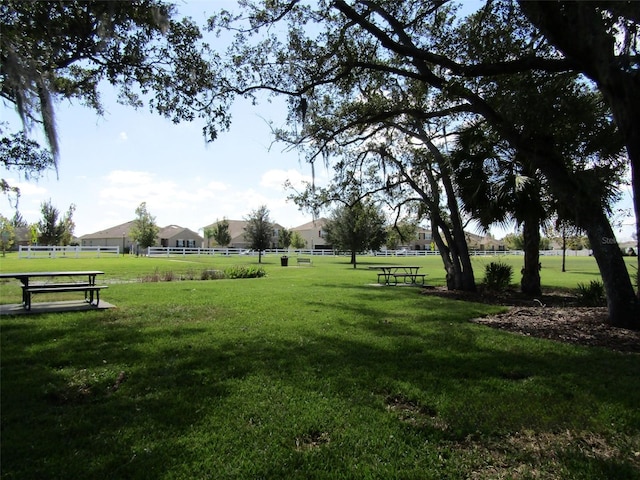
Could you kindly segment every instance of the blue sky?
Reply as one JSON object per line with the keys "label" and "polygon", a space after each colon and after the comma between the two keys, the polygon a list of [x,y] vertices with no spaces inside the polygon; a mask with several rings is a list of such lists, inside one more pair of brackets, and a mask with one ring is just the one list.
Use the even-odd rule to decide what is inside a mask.
{"label": "blue sky", "polygon": [[[60,149],[59,172],[50,171],[37,181],[27,182],[0,168],[0,177],[21,188],[20,210],[27,223],[37,222],[41,218],[40,204],[50,199],[62,214],[75,203],[76,236],[88,234],[134,219],[137,206],[144,201],[159,226],[174,224],[196,231],[218,219],[242,219],[262,205],[268,206],[271,220],[289,228],[308,222],[311,217],[286,200],[285,181],[289,180],[295,185],[311,180],[311,169],[296,152],[284,151],[284,144],[272,144],[270,121],[277,127],[285,122],[286,110],[283,101],[263,102],[256,106],[242,100],[237,100],[232,110],[233,123],[229,132],[222,132],[214,143],[205,144],[202,135],[202,124],[197,122],[176,125],[144,108],[137,110],[116,104],[114,94],[108,87],[102,91],[106,115],[99,117],[93,110],[64,101],[56,107]],[[178,3],[179,9],[199,23],[204,23],[204,12],[235,4],[229,1],[190,1]],[[18,117],[11,105],[0,105],[0,120],[17,125]],[[633,219],[628,219],[618,237],[619,242],[631,238]],[[13,210],[5,196],[0,199],[0,213],[7,217],[13,217]],[[322,168],[316,168],[316,183],[322,183],[328,173]],[[626,189],[621,207],[632,207],[630,189]],[[506,233],[504,229],[496,229],[492,232],[499,239]]]}
{"label": "blue sky", "polygon": [[[108,100],[105,94],[106,114],[100,118],[91,110],[76,105],[60,104],[57,109],[57,123],[61,153],[57,172],[51,171],[36,182],[22,182],[14,175],[1,173],[21,188],[20,211],[29,223],[40,220],[40,203],[49,199],[63,214],[73,202],[75,206],[76,235],[91,233],[135,218],[135,209],[143,201],[160,226],[176,224],[195,231],[221,218],[242,219],[262,205],[268,205],[271,219],[286,227],[293,227],[311,220],[292,203],[286,201],[287,194],[283,186],[287,179],[297,185],[302,180],[311,180],[311,171],[294,152],[283,152],[284,145],[271,145],[270,129],[264,118],[269,116],[285,118],[285,107],[266,103],[257,107],[250,106],[247,102],[237,102],[233,110],[234,121],[231,131],[221,133],[216,141],[206,145],[202,136],[202,125],[196,122],[175,125],[170,121],[142,110],[137,111]],[[12,212],[6,198],[2,198],[0,213],[11,218]],[[14,112],[5,107],[1,116],[15,116]]]}

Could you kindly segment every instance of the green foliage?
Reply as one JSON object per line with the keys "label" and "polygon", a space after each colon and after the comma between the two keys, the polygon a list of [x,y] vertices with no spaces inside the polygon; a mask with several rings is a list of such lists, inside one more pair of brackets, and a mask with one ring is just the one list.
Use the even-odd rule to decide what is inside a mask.
{"label": "green foliage", "polygon": [[524,239],[522,234],[509,233],[505,236],[503,240],[507,249],[512,250],[523,250],[524,246]]}
{"label": "green foliage", "polygon": [[15,240],[15,229],[10,220],[0,214],[0,248],[4,256],[6,251],[11,248]]}
{"label": "green foliage", "polygon": [[133,240],[137,243],[140,248],[144,249],[156,244],[159,228],[155,222],[155,218],[147,209],[146,202],[142,202],[135,210],[136,216],[129,234]]}
{"label": "green foliage", "polygon": [[587,237],[583,235],[578,235],[574,236],[571,236],[566,239],[566,245],[568,249],[575,250],[581,250],[585,248],[589,248],[589,242]]}
{"label": "green foliage", "polygon": [[71,204],[68,210],[62,218],[61,222],[63,229],[60,241],[61,245],[70,245],[73,239],[75,228],[75,223],[73,219],[73,215],[76,208],[75,204]]}
{"label": "green foliage", "polygon": [[603,281],[593,280],[589,284],[579,283],[576,290],[578,302],[581,306],[588,306],[593,307],[606,306],[606,296]]}
{"label": "green foliage", "polygon": [[[507,249],[512,250],[524,250],[524,237],[522,233],[514,234],[515,233],[510,233],[505,236],[503,240]],[[539,244],[539,250],[548,250],[551,246],[551,239],[546,237],[541,236]]]}
{"label": "green foliage", "polygon": [[[465,127],[486,129],[486,138],[470,139],[462,155],[472,163],[467,179],[482,181],[470,184],[467,206],[482,224],[505,220],[505,214],[534,228],[553,211],[579,222],[593,236],[611,227],[603,208],[612,205],[629,164],[621,134],[639,130],[632,112],[637,111],[634,73],[621,74],[614,65],[637,66],[637,54],[617,57],[602,45],[616,45],[617,22],[631,39],[638,27],[628,2],[609,2],[612,11],[595,2],[554,3],[544,2],[488,2],[463,19],[452,2],[333,2],[309,5],[298,2],[268,2],[246,5],[238,15],[225,13],[211,19],[209,29],[228,28],[236,33],[228,65],[239,90],[246,92],[261,89],[290,95],[289,125],[277,131],[277,138],[305,151],[312,164],[321,158],[337,172],[329,187],[319,190],[312,184],[295,200],[313,211],[338,198],[342,200],[349,187],[380,196],[399,212],[417,196],[435,223],[445,224],[448,213],[456,229],[460,224],[461,187],[449,181],[452,149],[440,149],[433,140],[459,137],[461,117]],[[555,33],[567,41],[560,54],[552,45],[558,38],[544,38],[545,31],[557,29],[556,17],[570,25],[573,13],[586,21],[604,18],[609,25],[589,40],[595,55],[589,56],[584,45],[570,49],[576,38],[566,27]],[[593,251],[603,269],[615,270],[604,278],[626,276],[609,244]],[[629,312],[633,291],[625,280],[613,312]],[[539,31],[522,10],[534,9],[549,23]],[[277,42],[271,29],[285,29],[287,38]],[[582,82],[580,75],[603,75],[598,82]],[[635,53],[636,44],[629,40],[624,46]],[[454,231],[452,237],[462,245],[462,236]],[[620,313],[613,323],[623,323],[625,315]],[[459,263],[470,262],[463,251]],[[592,57],[602,68],[593,70]],[[440,191],[447,191],[447,198],[440,198]],[[450,211],[439,215],[444,206]]]}
{"label": "green foliage", "polygon": [[250,265],[235,265],[224,268],[224,270],[216,269],[203,269],[198,275],[194,270],[190,269],[184,272],[177,272],[173,270],[165,270],[163,271],[158,268],[154,269],[151,273],[142,275],[139,280],[144,283],[150,283],[197,280],[216,280],[228,278],[229,279],[258,278],[266,276],[266,272],[263,267]]}
{"label": "green foliage", "polygon": [[397,249],[398,246],[403,245],[408,245],[417,238],[417,226],[415,223],[403,222],[399,222],[399,223],[389,226],[386,231],[386,238],[385,243],[387,248],[393,250]]}
{"label": "green foliage", "polygon": [[216,243],[220,246],[224,247],[230,244],[232,239],[229,230],[229,224],[228,220],[223,218],[223,221],[217,221],[211,228],[211,237],[213,237]]}
{"label": "green foliage", "polygon": [[262,267],[252,265],[248,266],[241,265],[239,266],[233,266],[225,268],[224,271],[225,278],[233,279],[248,278],[258,278],[266,276],[266,270]]}
{"label": "green foliage", "polygon": [[293,231],[291,237],[291,246],[295,249],[302,249],[306,247],[307,246],[307,242],[298,231]]}
{"label": "green foliage", "polygon": [[288,249],[292,242],[292,237],[293,233],[289,230],[285,228],[282,228],[278,233],[278,247],[284,249]]}
{"label": "green foliage", "polygon": [[264,205],[258,209],[253,211],[246,219],[247,223],[244,229],[244,238],[248,241],[250,248],[259,251],[259,263],[262,259],[262,251],[263,251],[273,246],[274,228],[269,218],[269,209]]}
{"label": "green foliage", "polygon": [[42,219],[38,223],[38,230],[39,234],[38,241],[41,245],[46,245],[55,246],[60,245],[65,231],[65,224],[61,221],[58,220],[59,214],[59,210],[53,206],[51,200],[46,201],[41,204]]}
{"label": "green foliage", "polygon": [[485,274],[484,281],[485,285],[489,290],[496,291],[506,291],[511,283],[513,273],[513,268],[512,266],[502,262],[492,262],[485,266]]}
{"label": "green foliage", "polygon": [[380,208],[370,201],[358,199],[351,204],[340,206],[333,211],[331,217],[324,227],[327,241],[335,249],[351,252],[352,262],[355,266],[355,256],[357,252],[379,249],[386,241],[385,218]]}
{"label": "green foliage", "polygon": [[[39,178],[44,171],[55,166],[53,156],[47,151],[41,148],[37,142],[28,138],[24,132],[14,133],[4,137],[3,124],[0,122],[0,163],[7,171],[17,171],[24,174],[26,180]],[[4,186],[2,191],[5,191]]]}
{"label": "green foliage", "polygon": [[214,231],[213,227],[205,227],[203,230],[203,235],[207,242],[206,247],[210,249],[210,240],[214,235]]}
{"label": "green foliage", "polygon": [[224,271],[213,269],[204,269],[201,273],[201,280],[212,280],[221,279],[225,278],[225,275]]}

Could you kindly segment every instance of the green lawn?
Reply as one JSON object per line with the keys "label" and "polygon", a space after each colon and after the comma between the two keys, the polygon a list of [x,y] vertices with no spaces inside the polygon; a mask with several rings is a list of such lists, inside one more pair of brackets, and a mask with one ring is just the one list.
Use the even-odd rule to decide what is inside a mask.
{"label": "green lawn", "polygon": [[[376,274],[368,266],[398,262],[422,265],[431,285],[445,283],[440,258],[400,258],[361,257],[357,270],[348,265],[346,257],[313,258],[313,265],[281,267],[278,255],[264,257],[265,277],[257,279],[140,283],[139,278],[198,278],[201,270],[255,264],[257,257],[201,257],[20,260],[11,255],[1,260],[1,271],[100,269],[106,271],[103,299],[118,306],[112,310],[1,318],[1,473],[3,479],[169,479],[558,478],[640,478],[640,358],[636,355],[582,347],[516,335],[473,324],[468,319],[500,311],[497,307],[424,296],[414,287],[375,287]],[[560,258],[542,259],[544,287],[572,288],[599,276],[593,259],[576,257],[568,260],[569,273],[560,273]],[[0,302],[11,303],[21,299],[17,281],[0,283]],[[491,257],[478,257],[473,260],[478,278]],[[523,259],[506,257],[518,272]]]}

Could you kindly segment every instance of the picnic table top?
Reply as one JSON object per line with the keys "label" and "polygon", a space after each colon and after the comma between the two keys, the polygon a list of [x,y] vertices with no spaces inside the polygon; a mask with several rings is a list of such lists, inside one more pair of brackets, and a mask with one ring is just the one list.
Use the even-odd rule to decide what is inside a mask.
{"label": "picnic table top", "polygon": [[42,277],[65,276],[78,276],[95,275],[104,274],[104,271],[42,271],[38,272],[0,272],[0,278],[15,278]]}
{"label": "picnic table top", "polygon": [[420,266],[410,265],[381,265],[377,266],[370,266],[367,268],[375,270],[382,269],[394,269],[406,268],[417,269],[421,268]]}

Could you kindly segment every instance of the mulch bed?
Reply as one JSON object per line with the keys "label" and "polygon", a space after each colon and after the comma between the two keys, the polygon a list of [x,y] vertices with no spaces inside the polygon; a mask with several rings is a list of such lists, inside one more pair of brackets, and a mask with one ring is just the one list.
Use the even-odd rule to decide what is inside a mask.
{"label": "mulch bed", "polygon": [[481,291],[472,293],[453,291],[438,287],[423,289],[422,294],[506,306],[510,309],[505,313],[472,319],[471,322],[524,335],[581,345],[607,348],[613,350],[628,353],[640,353],[640,332],[614,327],[607,324],[607,309],[602,307],[580,307],[576,305],[576,298],[569,293],[563,292],[546,292],[538,298],[532,298],[513,291],[497,294]]}

